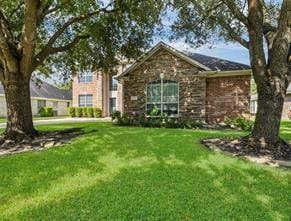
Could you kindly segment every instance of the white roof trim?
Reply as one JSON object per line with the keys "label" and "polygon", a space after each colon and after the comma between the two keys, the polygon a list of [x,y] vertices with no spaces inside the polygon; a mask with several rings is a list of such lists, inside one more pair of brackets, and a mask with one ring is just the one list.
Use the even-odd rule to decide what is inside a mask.
{"label": "white roof trim", "polygon": [[169,52],[169,53],[173,54],[194,66],[199,67],[205,70],[206,71],[211,71],[211,69],[206,66],[187,56],[170,46],[166,44],[163,42],[159,42],[159,43],[146,53],[139,58],[138,58],[136,62],[127,69],[116,78],[119,78],[125,75],[134,70],[142,64],[148,59],[152,56],[159,50],[162,48]]}
{"label": "white roof trim", "polygon": [[214,71],[203,71],[199,72],[199,75],[202,75],[208,78],[217,77],[224,77],[239,76],[248,75],[252,75],[252,70],[250,69],[246,69],[248,70],[238,70],[222,71],[218,70]]}

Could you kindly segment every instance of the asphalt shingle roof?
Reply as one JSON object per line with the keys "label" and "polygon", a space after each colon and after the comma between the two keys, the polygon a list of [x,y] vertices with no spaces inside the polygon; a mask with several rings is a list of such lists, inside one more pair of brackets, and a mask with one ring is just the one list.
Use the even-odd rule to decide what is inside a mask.
{"label": "asphalt shingle roof", "polygon": [[[72,100],[72,91],[62,90],[48,83],[43,81],[39,84],[34,83],[36,82],[31,81],[30,85],[30,89],[31,97],[48,98],[53,99],[68,100]],[[0,94],[4,94],[4,90],[2,85],[0,82]]]}
{"label": "asphalt shingle roof", "polygon": [[184,51],[183,53],[189,57],[193,59],[211,69],[214,70],[228,71],[235,70],[246,70],[252,68],[248,65],[247,65],[231,61],[214,57],[204,55],[195,53],[187,52]]}

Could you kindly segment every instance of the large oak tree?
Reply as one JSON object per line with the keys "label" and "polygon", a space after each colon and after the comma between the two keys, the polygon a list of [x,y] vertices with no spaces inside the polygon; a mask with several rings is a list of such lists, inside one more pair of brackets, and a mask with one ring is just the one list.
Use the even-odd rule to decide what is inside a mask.
{"label": "large oak tree", "polygon": [[54,70],[61,70],[65,73],[87,68],[96,69],[101,68],[105,70],[115,65],[119,57],[125,57],[129,58],[138,56],[144,48],[148,47],[154,26],[158,20],[162,5],[159,1],[151,0],[113,0],[109,1],[95,0],[8,0],[0,0],[0,80],[4,87],[7,106],[7,125],[5,133],[5,139],[11,139],[17,141],[21,140],[28,136],[33,137],[38,133],[33,127],[29,85],[33,73],[50,73]]}
{"label": "large oak tree", "polygon": [[186,38],[187,42],[195,45],[199,45],[214,39],[221,39],[237,42],[249,50],[251,67],[253,72],[253,76],[257,85],[258,101],[258,107],[254,127],[252,131],[250,140],[255,145],[262,147],[277,147],[281,142],[279,135],[280,122],[282,113],[283,104],[287,88],[290,82],[291,76],[291,59],[290,54],[291,33],[290,26],[291,0],[183,0],[175,0],[174,5],[178,13],[178,18],[173,27],[175,32],[176,36]]}

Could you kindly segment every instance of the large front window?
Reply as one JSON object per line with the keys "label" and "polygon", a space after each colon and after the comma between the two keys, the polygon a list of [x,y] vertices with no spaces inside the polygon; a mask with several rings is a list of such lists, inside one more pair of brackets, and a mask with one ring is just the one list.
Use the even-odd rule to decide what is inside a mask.
{"label": "large front window", "polygon": [[88,71],[89,72],[85,72],[78,75],[79,83],[91,83],[93,80],[93,73]]}
{"label": "large front window", "polygon": [[79,95],[79,107],[89,107],[93,106],[92,97],[93,97],[92,94],[88,94],[84,95]]}
{"label": "large front window", "polygon": [[173,116],[178,115],[179,101],[179,88],[178,83],[174,81],[164,80],[157,80],[159,81],[154,81],[149,83],[147,86],[147,114],[150,115],[162,115]]}
{"label": "large front window", "polygon": [[118,82],[115,77],[116,76],[111,76],[110,83],[110,91],[116,91],[118,86]]}

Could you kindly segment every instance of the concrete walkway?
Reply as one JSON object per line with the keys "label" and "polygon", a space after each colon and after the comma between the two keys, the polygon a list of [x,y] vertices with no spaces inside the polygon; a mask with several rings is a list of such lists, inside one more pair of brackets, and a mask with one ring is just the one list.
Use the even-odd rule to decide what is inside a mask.
{"label": "concrete walkway", "polygon": [[[96,122],[110,122],[111,120],[111,118],[58,118],[60,119],[56,119],[38,120],[34,120],[34,125],[44,125],[55,124],[72,123],[79,123]],[[0,128],[4,128],[6,127],[6,123],[0,123]]]}

